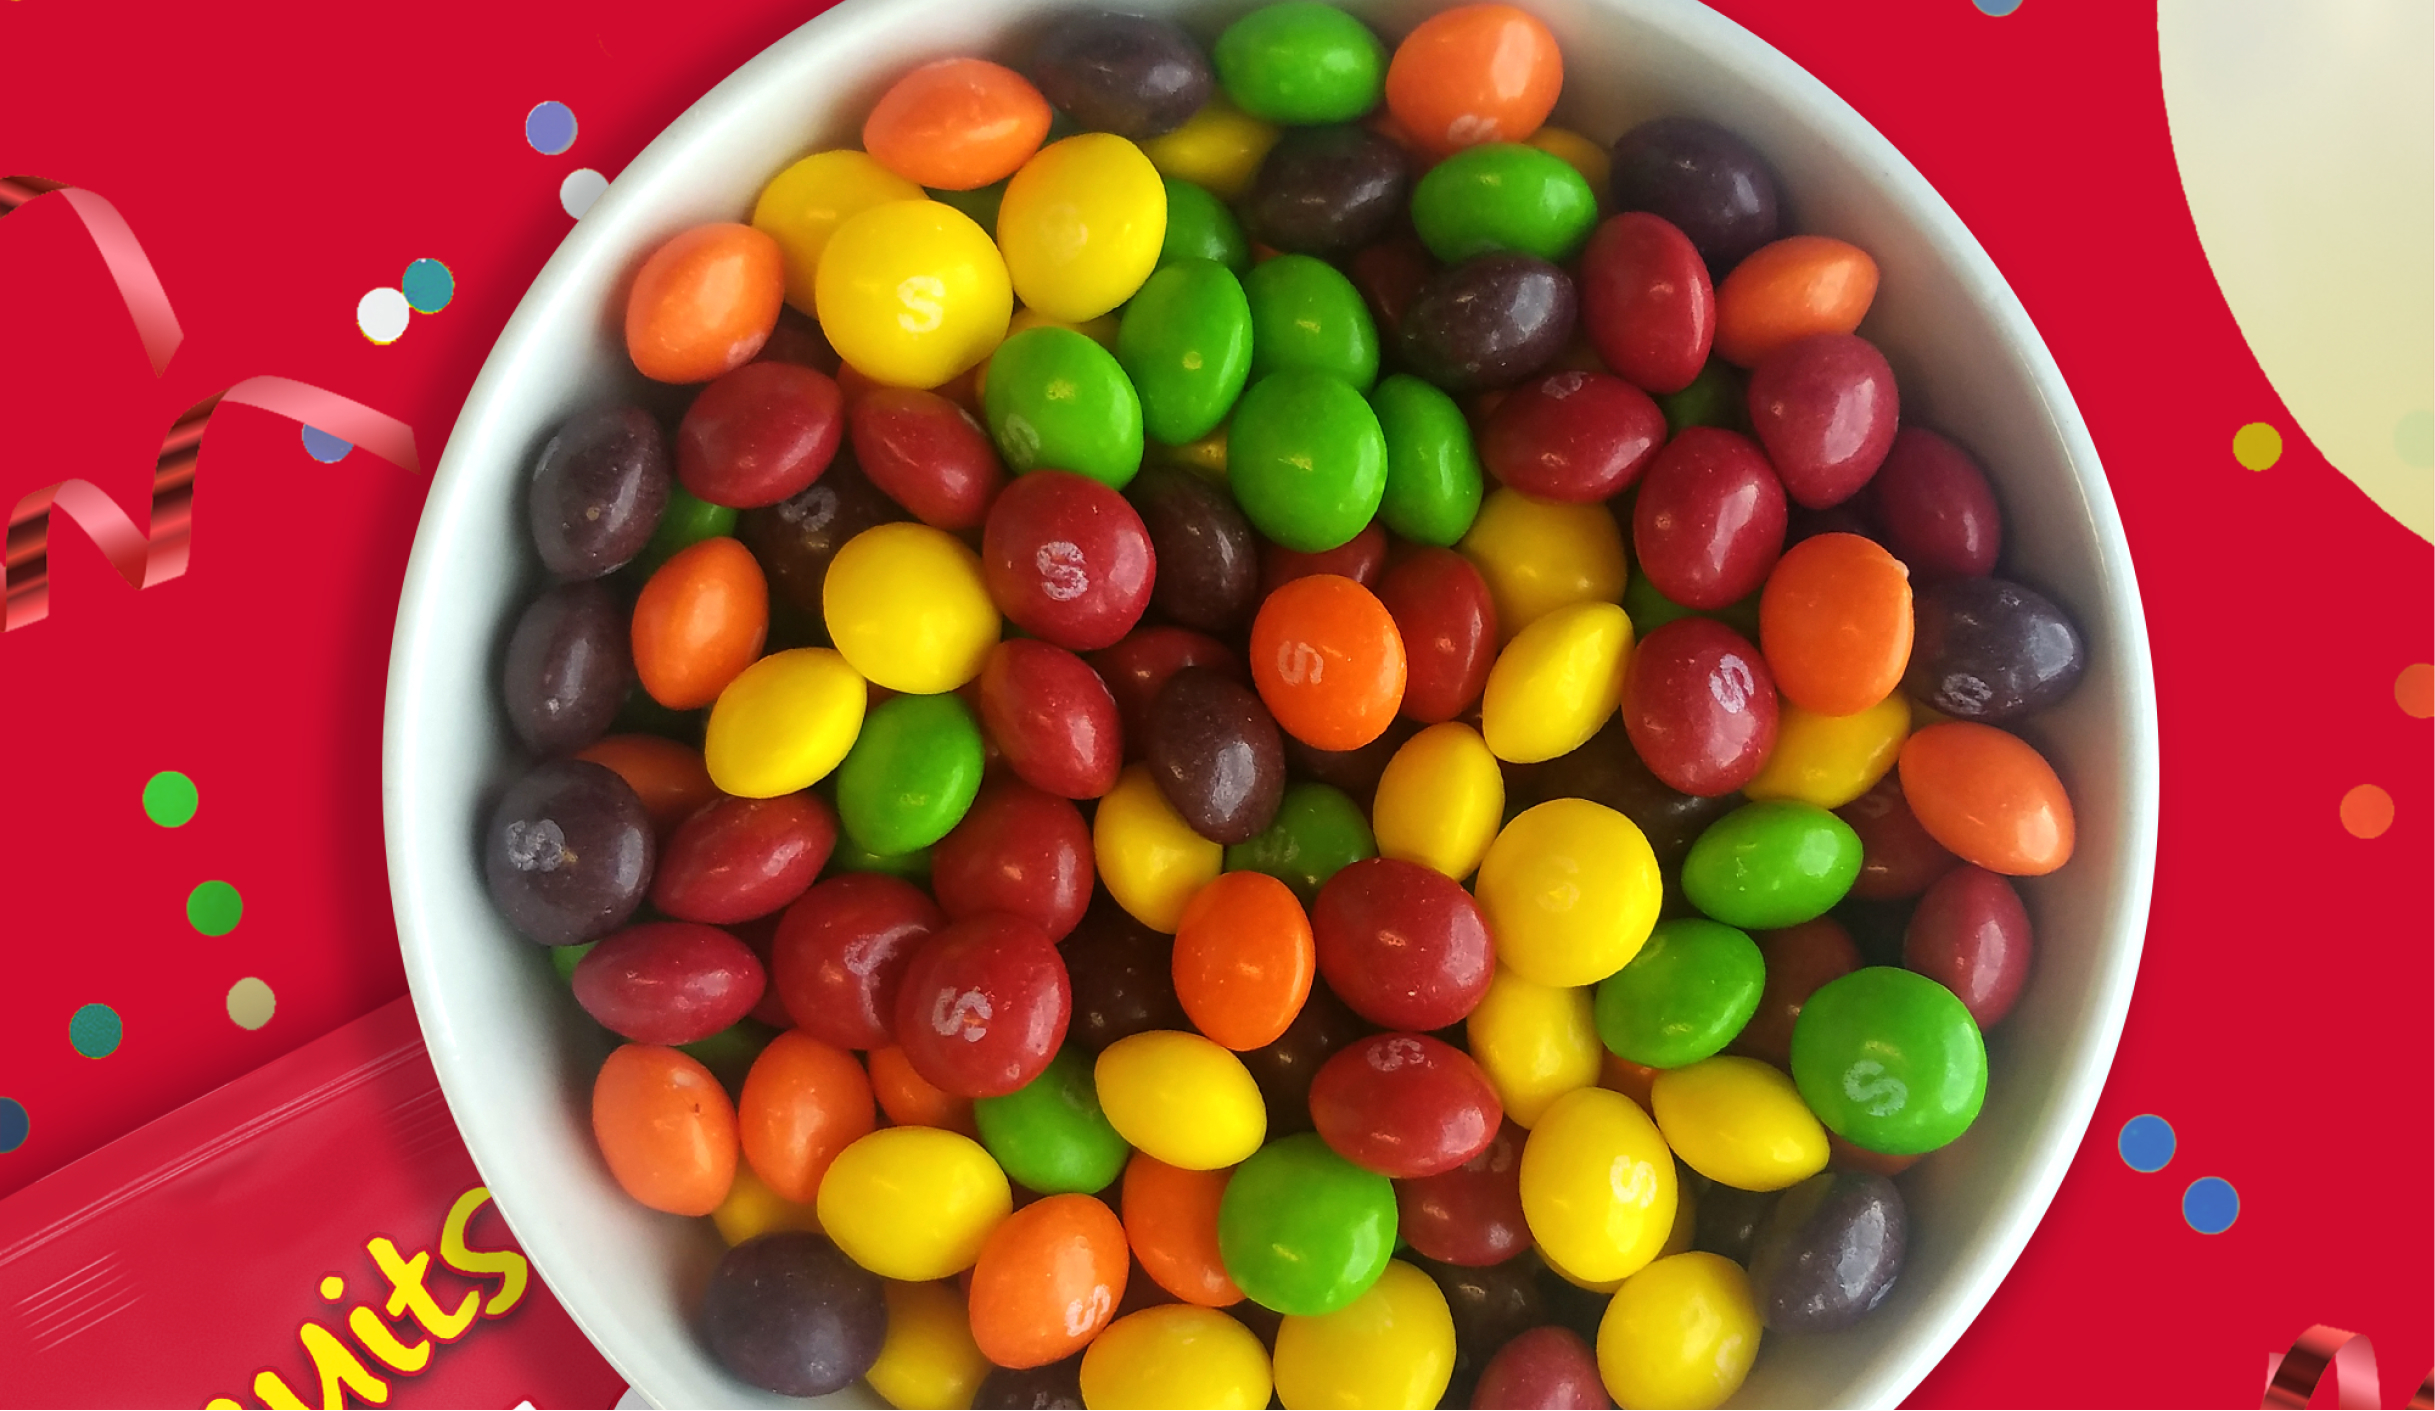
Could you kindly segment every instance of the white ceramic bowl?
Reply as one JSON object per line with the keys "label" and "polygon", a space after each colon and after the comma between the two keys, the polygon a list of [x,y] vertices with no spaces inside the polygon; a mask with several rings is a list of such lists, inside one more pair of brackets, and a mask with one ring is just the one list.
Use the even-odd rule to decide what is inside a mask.
{"label": "white ceramic bowl", "polygon": [[[507,325],[465,404],[430,493],[404,585],[387,700],[383,800],[393,898],[413,994],[442,1084],[478,1166],[526,1249],[576,1320],[635,1387],[660,1406],[785,1404],[726,1376],[705,1356],[690,1321],[702,1279],[721,1246],[706,1222],[652,1214],[621,1194],[595,1151],[588,1094],[606,1045],[554,976],[547,955],[509,930],[484,893],[477,834],[490,802],[521,767],[497,698],[498,664],[516,612],[542,583],[524,525],[522,486],[550,429],[579,406],[647,392],[622,352],[621,309],[629,277],[656,243],[695,222],[745,219],[760,185],[796,156],[856,141],[862,115],[893,77],[933,57],[1012,53],[1030,29],[1088,0],[849,0],[780,41],[701,99],[629,165],[555,253]],[[1765,152],[1786,182],[1793,228],[1856,241],[1880,262],[1883,284],[1864,329],[1896,367],[1906,419],[1942,429],[1982,454],[2007,514],[2006,572],[2043,588],[2075,614],[2089,642],[2089,670],[2073,696],[2027,729],[2070,786],[2079,819],[2078,855],[2062,872],[2024,886],[2040,949],[2018,1010],[1990,1036],[1989,1096],[1974,1129],[1905,1178],[1913,1224],[1909,1264],[1889,1302],[1855,1329],[1829,1337],[1770,1337],[1735,1405],[1894,1405],[1933,1366],[1982,1307],[2034,1229],[2079,1144],[2107,1073],[2132,988],[2148,909],[2158,777],[2152,682],[2139,594],[2107,482],[2073,401],[2037,332],[1977,242],[1899,152],[1819,82],[1755,37],[1692,0],[1524,0],[1562,39],[1568,78],[1557,120],[1604,142],[1652,115],[1693,114],[1726,124]],[[1118,8],[1170,12],[1209,41],[1245,0],[1126,0]],[[1345,0],[1391,40],[1443,5],[1439,0]],[[835,1404],[881,1404],[856,1387]]]}

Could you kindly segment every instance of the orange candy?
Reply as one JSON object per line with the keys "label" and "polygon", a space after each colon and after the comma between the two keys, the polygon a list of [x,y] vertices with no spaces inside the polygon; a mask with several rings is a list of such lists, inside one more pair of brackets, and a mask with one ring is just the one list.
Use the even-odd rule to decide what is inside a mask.
{"label": "orange candy", "polygon": [[1052,121],[1049,103],[1028,80],[1006,67],[980,59],[958,58],[929,63],[905,75],[878,100],[863,128],[864,149],[888,169],[923,186],[939,190],[971,190],[1009,177],[1037,151]]}
{"label": "orange candy", "polygon": [[1286,884],[1262,872],[1238,871],[1222,874],[1196,892],[1182,913],[1173,948],[1173,984],[1186,1015],[1203,1035],[1237,1053],[1275,1043],[1297,1016],[1309,994],[1316,971],[1313,931],[1300,901]]}
{"label": "orange candy", "polygon": [[736,1111],[718,1081],[701,1063],[674,1048],[629,1043],[612,1052],[596,1078],[592,1109],[594,1135],[611,1173],[627,1193],[648,1208],[686,1216],[708,1215],[723,1202],[734,1180],[738,1150]]}
{"label": "orange candy", "polygon": [[1921,825],[1936,842],[1971,864],[2008,876],[2042,876],[2069,861],[2075,845],[2075,821],[2069,797],[2051,766],[2037,750],[2017,737],[1992,726],[1952,721],[1923,729],[1906,740],[1897,763],[1903,794]]}
{"label": "orange candy", "polygon": [[663,839],[679,822],[721,794],[710,778],[701,751],[656,735],[632,734],[607,737],[578,753],[577,758],[601,764],[619,774],[640,798],[655,830]]}
{"label": "orange candy", "polygon": [[1334,751],[1356,750],[1380,736],[1396,716],[1404,693],[1407,665],[1402,639],[1393,618],[1375,595],[1349,578],[1324,573],[1294,580],[1272,592],[1259,608],[1251,633],[1250,664],[1255,688],[1283,730],[1313,748]]}
{"label": "orange candy", "polygon": [[1089,1195],[1065,1194],[1042,1198],[1011,1214],[990,1233],[974,1266],[968,1298],[972,1334],[982,1353],[999,1366],[1018,1369],[1045,1365],[1081,1351],[1111,1320],[1126,1288],[1129,1254],[1124,1227],[1106,1205]]}
{"label": "orange candy", "polygon": [[937,1127],[979,1140],[971,1099],[950,1094],[929,1083],[916,1072],[901,1048],[891,1046],[869,1051],[867,1058],[870,1082],[878,1104],[892,1125]]}
{"label": "orange candy", "polygon": [[647,377],[667,383],[705,383],[753,359],[775,328],[784,293],[783,259],[775,239],[743,223],[714,223],[685,230],[658,248],[638,271],[627,304],[625,327],[628,350],[634,365]]}
{"label": "orange candy", "polygon": [[1540,20],[1513,5],[1483,2],[1437,13],[1414,29],[1395,50],[1384,85],[1387,108],[1424,152],[1440,158],[1467,147],[1489,142],[1522,143],[1543,124],[1557,101],[1563,82],[1563,62],[1556,39]]}
{"label": "orange candy", "polygon": [[712,705],[726,685],[759,658],[769,623],[767,582],[756,558],[736,539],[722,536],[703,540],[673,555],[646,583],[637,600],[632,621],[632,648],[636,674],[651,698],[672,710],[690,710]]}
{"label": "orange candy", "polygon": [[743,1086],[737,1112],[743,1155],[755,1174],[777,1195],[801,1205],[815,1200],[822,1176],[839,1151],[874,1128],[876,1121],[871,1084],[853,1054],[790,1029],[774,1038],[753,1063]]}
{"label": "orange candy", "polygon": [[1598,1086],[1620,1093],[1633,1099],[1645,1111],[1651,1110],[1653,1085],[1662,1070],[1635,1063],[1608,1051],[1602,1056],[1601,1074]]}
{"label": "orange candy", "polygon": [[1876,263],[1865,251],[1845,242],[1822,236],[1798,235],[1777,240],[1756,250],[1735,267],[1716,290],[1715,353],[1745,370],[1779,347],[1815,333],[1853,333],[1869,309],[1880,279]]}
{"label": "orange candy", "polygon": [[1155,1283],[1184,1302],[1220,1309],[1239,1302],[1245,1296],[1224,1269],[1218,1241],[1219,1207],[1233,1168],[1202,1171],[1185,1171],[1138,1152],[1132,1156],[1124,1173],[1121,1196],[1124,1229],[1135,1256]]}
{"label": "orange candy", "polygon": [[1781,693],[1804,710],[1824,716],[1849,716],[1881,703],[1900,684],[1913,644],[1913,606],[1907,568],[1873,540],[1847,533],[1824,533],[1788,548],[1763,586],[1759,610],[1761,651]]}

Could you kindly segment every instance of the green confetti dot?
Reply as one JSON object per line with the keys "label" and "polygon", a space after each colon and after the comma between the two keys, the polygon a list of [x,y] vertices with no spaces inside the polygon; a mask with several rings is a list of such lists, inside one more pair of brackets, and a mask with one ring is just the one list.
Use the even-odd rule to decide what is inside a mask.
{"label": "green confetti dot", "polygon": [[90,1003],[79,1008],[70,1019],[69,1034],[72,1046],[79,1055],[94,1059],[106,1058],[119,1047],[123,1037],[123,1026],[119,1015],[108,1004]]}
{"label": "green confetti dot", "polygon": [[198,790],[193,780],[182,772],[171,770],[157,773],[148,780],[142,793],[142,804],[147,817],[157,825],[169,828],[179,827],[193,819],[199,804]]}
{"label": "green confetti dot", "polygon": [[2404,415],[2395,425],[2394,442],[2396,453],[2405,464],[2422,469],[2435,467],[2435,411],[2420,409]]}
{"label": "green confetti dot", "polygon": [[223,936],[234,930],[241,919],[243,908],[242,898],[234,886],[224,881],[208,880],[197,885],[189,894],[186,909],[189,922],[197,932],[207,936]]}

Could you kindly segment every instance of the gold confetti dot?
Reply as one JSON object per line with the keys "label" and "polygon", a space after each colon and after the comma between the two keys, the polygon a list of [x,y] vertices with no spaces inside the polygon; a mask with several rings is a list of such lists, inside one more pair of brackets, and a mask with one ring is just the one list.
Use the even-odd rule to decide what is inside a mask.
{"label": "gold confetti dot", "polygon": [[269,986],[260,978],[246,977],[235,983],[228,992],[226,1002],[228,1016],[233,1023],[246,1030],[259,1030],[272,1019],[276,1005],[275,995]]}
{"label": "gold confetti dot", "polygon": [[2362,784],[2345,793],[2340,805],[2340,817],[2345,830],[2362,839],[2374,839],[2387,831],[2394,820],[2395,808],[2389,793],[2380,787],[2370,784]]}
{"label": "gold confetti dot", "polygon": [[2283,451],[2282,438],[2278,430],[2270,424],[2259,422],[2242,426],[2233,437],[2233,453],[2239,464],[2253,471],[2264,471],[2277,463]]}
{"label": "gold confetti dot", "polygon": [[2435,716],[2435,664],[2419,663],[2404,667],[2395,681],[2395,695],[2400,708],[2411,717],[2425,719]]}
{"label": "gold confetti dot", "polygon": [[328,1301],[336,1301],[344,1295],[345,1287],[343,1279],[336,1275],[326,1275],[320,1282],[319,1289],[321,1297]]}

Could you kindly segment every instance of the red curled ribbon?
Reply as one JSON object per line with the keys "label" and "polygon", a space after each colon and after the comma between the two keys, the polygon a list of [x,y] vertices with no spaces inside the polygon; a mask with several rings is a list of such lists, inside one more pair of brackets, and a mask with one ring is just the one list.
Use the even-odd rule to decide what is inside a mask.
{"label": "red curled ribbon", "polygon": [[[2372,1411],[2380,1405],[2380,1387],[2373,1347],[2367,1337],[2324,1325],[2313,1325],[2301,1334],[2286,1353],[2270,1357],[2261,1411],[2276,1411],[2280,1408],[2305,1408],[2329,1375],[2335,1380],[2336,1405],[2349,1411]],[[2412,1411],[2435,1409],[2435,1370],[2430,1370],[2406,1405]]]}
{"label": "red curled ribbon", "polygon": [[[49,609],[48,554],[52,510],[62,510],[133,587],[147,588],[185,574],[191,549],[193,495],[203,438],[218,407],[228,404],[258,406],[349,442],[413,473],[421,473],[412,430],[405,424],[333,392],[285,378],[258,375],[203,401],[177,418],[164,437],[155,467],[150,516],[142,530],[107,493],[83,479],[68,479],[24,496],[10,513],[5,548],[5,614],[0,616],[0,633],[43,620]],[[111,204],[97,194],[36,177],[0,177],[0,218],[39,198],[55,197],[74,211],[105,262],[158,376],[184,338],[156,272],[128,225]]]}

